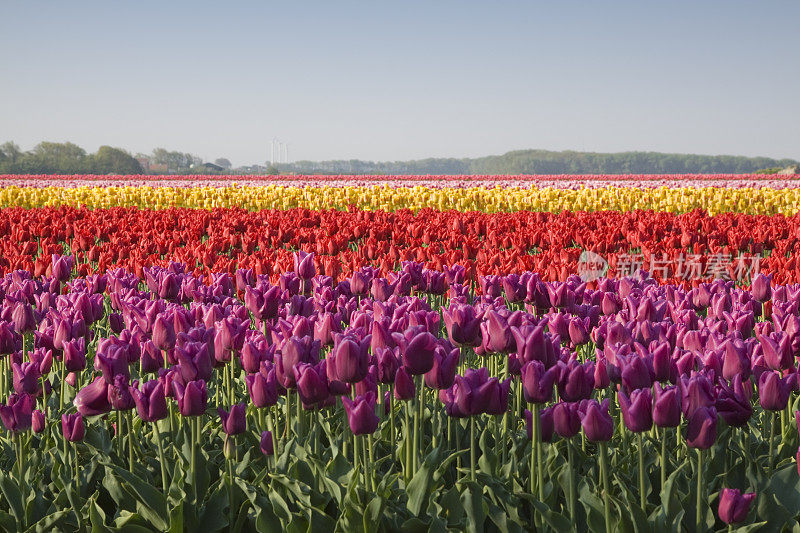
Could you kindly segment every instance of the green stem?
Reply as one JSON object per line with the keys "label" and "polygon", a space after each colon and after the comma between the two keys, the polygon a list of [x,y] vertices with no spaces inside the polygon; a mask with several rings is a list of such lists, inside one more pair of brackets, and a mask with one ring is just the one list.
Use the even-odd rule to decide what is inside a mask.
{"label": "green stem", "polygon": [[[536,484],[536,465],[537,441],[537,433],[535,421],[532,424],[531,450],[530,455],[530,473],[529,486],[531,495],[535,494]],[[534,405],[534,414],[531,416],[536,416],[536,408]]]}
{"label": "green stem", "polygon": [[609,484],[608,465],[608,457],[607,442],[600,442],[599,445],[601,450],[600,459],[600,465],[603,485],[604,516],[606,533],[611,533],[611,520]]}
{"label": "green stem", "polygon": [[666,462],[666,428],[662,428],[661,446],[660,469],[660,487],[662,491],[664,487],[666,480],[666,473],[667,469]]}
{"label": "green stem", "polygon": [[[234,492],[233,469],[233,459],[228,457],[227,463],[229,507],[229,526],[232,530],[235,523],[235,511]],[[234,437],[226,435],[226,439],[231,439],[232,441]]]}
{"label": "green stem", "polygon": [[291,432],[291,389],[288,389],[286,393],[285,400],[285,430],[286,438],[289,439],[291,435],[290,430]]}
{"label": "green stem", "polygon": [[116,430],[116,434],[117,454],[121,461],[123,461],[123,453],[122,430],[122,414],[120,410],[116,410],[117,417]]}
{"label": "green stem", "polygon": [[[357,435],[353,434],[354,456],[353,464],[354,470],[358,470],[360,459],[360,442]],[[355,482],[358,483],[360,478],[360,475],[356,477]]]}
{"label": "green stem", "polygon": [[570,516],[573,531],[577,530],[576,519],[576,501],[577,497],[574,462],[573,444],[572,439],[567,440],[569,472],[569,496],[568,500]]}
{"label": "green stem", "polygon": [[704,514],[702,509],[703,505],[703,449],[698,448],[697,472],[696,501],[696,531],[703,531]]}
{"label": "green stem", "polygon": [[[77,444],[73,442],[72,446],[74,453],[74,478],[78,484],[78,491],[80,494],[80,487],[79,464],[77,448]],[[83,525],[83,521],[81,513],[76,509],[75,512],[78,522],[80,531],[86,531]]]}
{"label": "green stem", "polygon": [[639,486],[640,500],[640,506],[646,515],[646,504],[645,481],[644,455],[643,450],[643,436],[641,432],[637,433],[638,447]]}
{"label": "green stem", "polygon": [[473,483],[476,479],[476,448],[475,425],[475,417],[474,415],[470,417],[470,478]]}
{"label": "green stem", "polygon": [[411,439],[409,409],[409,401],[404,401],[404,425],[405,453],[404,471],[406,484],[410,481],[411,477],[412,445]]}
{"label": "green stem", "polygon": [[413,463],[412,467],[415,472],[419,467],[420,429],[420,425],[422,414],[422,390],[419,386],[419,379],[417,379],[418,394],[416,407],[414,411],[413,444]]}
{"label": "green stem", "polygon": [[296,400],[296,418],[297,434],[298,440],[302,440],[304,437],[304,426],[303,421],[302,402],[298,393]]}
{"label": "green stem", "polygon": [[536,432],[536,452],[537,474],[537,482],[538,498],[540,502],[544,502],[544,479],[543,456],[542,433],[540,406],[539,404],[534,404],[534,420]]}
{"label": "green stem", "polygon": [[59,401],[59,412],[63,412],[64,408],[64,390],[66,386],[66,378],[65,374],[66,374],[65,364],[62,363],[61,367],[59,389],[60,400]]}
{"label": "green stem", "polygon": [[190,440],[190,448],[191,452],[190,457],[190,468],[195,495],[195,503],[198,503],[197,484],[197,470],[196,466],[197,462],[197,431],[196,422],[193,417],[188,417],[186,420],[189,426]]}
{"label": "green stem", "polygon": [[133,440],[134,436],[133,427],[133,420],[132,411],[129,410],[127,413],[126,422],[126,427],[128,435],[128,448],[129,470],[132,473],[134,473],[134,463]]}
{"label": "green stem", "polygon": [[162,481],[162,489],[165,496],[167,495],[168,489],[168,482],[166,470],[166,464],[164,456],[164,452],[163,443],[162,437],[158,427],[158,422],[154,422],[153,427],[154,434],[155,433],[158,451]]}
{"label": "green stem", "polygon": [[776,428],[778,421],[778,412],[773,412],[771,418],[769,442],[769,453],[768,474],[768,478],[770,478],[772,474],[774,467],[774,449]]}

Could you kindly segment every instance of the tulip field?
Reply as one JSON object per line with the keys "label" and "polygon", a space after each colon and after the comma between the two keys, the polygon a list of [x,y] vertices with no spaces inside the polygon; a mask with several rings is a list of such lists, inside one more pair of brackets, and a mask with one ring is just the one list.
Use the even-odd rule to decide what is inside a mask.
{"label": "tulip field", "polygon": [[800,176],[693,176],[275,176],[0,176],[0,531],[257,531],[261,532],[526,531],[633,532],[800,531],[800,186]]}

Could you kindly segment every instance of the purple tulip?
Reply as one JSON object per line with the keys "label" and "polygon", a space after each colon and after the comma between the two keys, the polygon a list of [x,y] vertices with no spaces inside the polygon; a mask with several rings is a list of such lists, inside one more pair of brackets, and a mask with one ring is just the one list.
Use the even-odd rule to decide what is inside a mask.
{"label": "purple tulip", "polygon": [[574,402],[589,398],[594,388],[594,363],[590,362],[581,364],[574,360],[567,364],[560,362],[555,368],[559,369],[559,376],[557,380],[559,395],[563,401]]}
{"label": "purple tulip", "polygon": [[580,431],[581,423],[579,413],[579,403],[559,402],[552,409],[553,424],[556,433],[561,437],[569,439],[576,435]]}
{"label": "purple tulip", "polygon": [[463,376],[456,375],[451,392],[452,398],[455,405],[457,416],[473,416],[483,412],[488,399],[483,394],[487,391],[483,386],[489,381],[488,370],[484,367],[477,369],[468,368]]}
{"label": "purple tulip", "polygon": [[540,404],[549,402],[552,398],[554,385],[559,373],[558,367],[552,367],[548,371],[540,361],[534,360],[527,363],[522,367],[521,374],[521,379],[525,398],[528,403],[533,403]]}
{"label": "purple tulip", "polygon": [[416,386],[412,378],[409,374],[405,367],[400,367],[395,374],[394,391],[395,399],[403,401],[413,399],[416,394]]}
{"label": "purple tulip", "polygon": [[314,261],[314,253],[308,253],[301,251],[299,251],[293,254],[294,264],[294,270],[301,279],[306,280],[310,280],[316,276],[316,269]]}
{"label": "purple tulip", "polygon": [[401,348],[403,364],[411,375],[419,375],[424,374],[432,369],[434,362],[434,357],[437,344],[436,337],[427,331],[415,332],[415,328],[410,328],[405,334],[401,341]]}
{"label": "purple tulip", "polygon": [[787,370],[793,368],[793,353],[791,345],[791,340],[788,335],[778,334],[778,340],[769,335],[757,335],[756,337],[760,344],[764,359],[768,367],[774,370]]}
{"label": "purple tulip", "polygon": [[11,317],[11,322],[13,323],[15,331],[20,334],[34,330],[36,326],[36,322],[31,305],[27,302],[18,302],[14,305]]}
{"label": "purple tulip", "polygon": [[144,383],[138,388],[132,388],[132,394],[138,414],[143,421],[152,422],[166,418],[168,412],[167,408],[164,384],[157,380],[151,380]]}
{"label": "purple tulip", "polygon": [[393,383],[395,380],[395,375],[400,365],[398,355],[396,355],[394,351],[388,348],[377,349],[377,351],[373,348],[373,352],[376,356],[377,361],[378,377],[378,382],[385,384]]}
{"label": "purple tulip", "polygon": [[218,407],[218,412],[223,430],[228,435],[237,435],[245,432],[246,428],[246,405],[243,403],[233,405],[229,411],[227,411],[221,407]]}
{"label": "purple tulip", "polygon": [[70,279],[74,264],[74,258],[71,256],[60,256],[57,254],[52,254],[51,271],[53,277],[61,282],[65,282]]}
{"label": "purple tulip", "polygon": [[677,386],[662,387],[657,381],[654,386],[654,392],[652,414],[653,423],[658,427],[664,428],[669,427],[677,427],[681,421],[681,396]]}
{"label": "purple tulip", "polygon": [[605,399],[600,403],[593,399],[591,400],[584,400],[580,402],[578,411],[582,427],[587,439],[592,442],[604,442],[612,439],[614,428],[614,423],[608,411],[609,400]]}
{"label": "purple tulip", "polygon": [[713,406],[715,401],[713,386],[708,377],[703,374],[694,373],[689,378],[682,376],[678,384],[681,391],[682,398],[681,402],[684,415],[687,419],[691,417],[695,410],[702,408]]}
{"label": "purple tulip", "polygon": [[268,407],[276,404],[279,396],[278,385],[275,369],[271,367],[268,371],[245,375],[245,382],[252,402],[258,408]]}
{"label": "purple tulip", "polygon": [[318,359],[321,344],[310,336],[296,337],[298,336],[292,336],[284,341],[280,349],[281,352],[280,357],[276,357],[276,363],[277,377],[283,386],[289,388],[294,388],[296,381],[296,377],[294,369],[297,364],[302,362],[309,363],[316,363]]}
{"label": "purple tulip", "polygon": [[46,423],[44,413],[39,410],[34,410],[32,413],[32,423],[31,427],[33,432],[38,434],[44,431],[46,427]]}
{"label": "purple tulip", "polygon": [[108,396],[109,402],[114,410],[125,411],[135,408],[135,403],[127,377],[120,375],[116,375],[113,384],[109,385],[108,390]]}
{"label": "purple tulip", "polygon": [[325,373],[325,369],[322,364],[314,365],[306,363],[299,363],[295,368],[295,373],[297,377],[297,391],[304,405],[310,406],[328,398],[329,394],[327,380]]}
{"label": "purple tulip", "polygon": [[210,380],[213,374],[213,369],[212,356],[209,349],[209,344],[202,342],[186,342],[181,346],[177,346],[174,353],[178,361],[178,369],[184,381],[205,380]]}
{"label": "purple tulip", "polygon": [[268,343],[266,338],[261,337],[253,339],[245,340],[240,353],[240,361],[246,373],[251,374],[258,372],[262,361],[268,360],[272,357]]}
{"label": "purple tulip", "polygon": [[152,340],[157,349],[163,351],[168,351],[175,347],[176,335],[172,321],[160,314],[159,314],[154,321],[152,329]]}
{"label": "purple tulip", "polygon": [[374,394],[370,393],[357,397],[353,400],[343,396],[341,399],[348,418],[348,422],[352,433],[356,435],[372,434],[377,428],[379,423],[379,417],[375,414],[376,398]]}
{"label": "purple tulip", "polygon": [[508,353],[515,345],[515,340],[511,329],[507,321],[498,313],[490,309],[484,315],[484,320],[480,325],[480,329],[482,337],[482,343],[481,345],[485,352],[494,353]]}
{"label": "purple tulip", "polygon": [[178,404],[179,410],[182,416],[200,416],[205,413],[207,405],[207,389],[205,381],[201,380],[187,382],[185,386],[177,382],[173,382],[174,395]]}
{"label": "purple tulip", "polygon": [[618,398],[623,417],[624,424],[629,430],[635,433],[640,433],[648,430],[652,427],[653,421],[652,408],[653,410],[652,394],[650,389],[638,389],[631,392],[630,398],[622,389],[618,392]]}
{"label": "purple tulip", "polygon": [[335,363],[336,373],[338,380],[347,383],[357,383],[365,378],[369,369],[369,338],[359,341],[352,337],[348,336],[340,336],[334,347],[331,355]]}
{"label": "purple tulip", "polygon": [[[539,416],[541,435],[541,442],[552,442],[554,433],[554,407],[539,410]],[[528,439],[532,439],[533,435],[533,414],[530,410],[525,409],[524,414],[526,422],[526,431]]]}
{"label": "purple tulip", "polygon": [[717,414],[715,407],[699,407],[689,416],[686,437],[688,446],[700,449],[707,449],[711,447],[716,440]]}
{"label": "purple tulip", "polygon": [[610,386],[611,380],[608,371],[608,363],[606,359],[602,358],[598,358],[595,364],[594,375],[594,389],[599,390],[603,390]]}
{"label": "purple tulip", "polygon": [[85,340],[82,338],[63,343],[63,348],[62,359],[66,369],[69,372],[76,372],[81,371],[86,368],[85,345]]}
{"label": "purple tulip", "polygon": [[724,360],[722,368],[722,376],[726,379],[730,380],[738,375],[744,380],[748,379],[751,373],[751,362],[749,356],[747,347],[744,342],[738,339],[733,339],[725,341],[725,349]]}
{"label": "purple tulip", "polygon": [[82,415],[78,413],[74,414],[68,414],[62,414],[61,421],[62,433],[65,439],[70,442],[77,442],[83,440],[85,433],[85,427]]}
{"label": "purple tulip", "polygon": [[729,426],[736,427],[741,427],[745,425],[751,417],[753,412],[751,403],[752,393],[752,387],[749,381],[743,381],[741,376],[737,375],[733,379],[731,388],[722,381],[718,385],[715,406],[719,415]]}
{"label": "purple tulip", "polygon": [[756,493],[747,493],[743,494],[737,489],[723,488],[720,494],[718,513],[720,518],[724,523],[729,524],[739,523],[745,521],[749,512],[752,503],[756,497]]}
{"label": "purple tulip", "polygon": [[473,306],[467,305],[451,305],[450,309],[442,309],[442,315],[449,340],[456,346],[477,346],[481,341],[481,322],[482,316],[478,314]]}
{"label": "purple tulip", "polygon": [[482,385],[480,389],[479,395],[483,397],[485,402],[483,409],[484,413],[490,415],[502,415],[508,411],[508,401],[511,382],[511,377],[501,382],[496,378],[490,378],[487,382]]}
{"label": "purple tulip", "polygon": [[440,347],[434,351],[434,361],[433,366],[424,376],[425,384],[432,389],[443,389],[451,387],[454,381],[459,361],[459,352],[458,348],[448,351]]}
{"label": "purple tulip", "polygon": [[108,413],[112,408],[108,398],[108,384],[102,376],[98,376],[92,383],[83,387],[77,394],[73,402],[77,409],[78,413],[84,416],[91,416]]}
{"label": "purple tulip", "polygon": [[36,396],[41,392],[41,386],[40,382],[41,374],[39,366],[31,361],[19,364],[15,362],[11,364],[13,375],[13,387],[15,392],[19,394],[28,394]]}
{"label": "purple tulip", "polygon": [[262,321],[274,319],[277,315],[281,304],[281,289],[276,286],[271,286],[265,289],[261,287],[253,288],[249,287],[245,287],[245,305],[255,318]]}
{"label": "purple tulip", "polygon": [[768,302],[772,296],[771,282],[773,275],[771,274],[767,276],[763,274],[759,274],[752,280],[751,287],[751,292],[754,299],[759,302]]}
{"label": "purple tulip", "polygon": [[539,325],[534,327],[520,328],[512,327],[511,330],[515,341],[517,358],[523,365],[530,361],[537,360],[543,363],[547,369],[556,364],[556,351],[550,334],[546,333],[543,326]]}
{"label": "purple tulip", "polygon": [[274,455],[274,444],[272,435],[271,431],[265,431],[261,433],[260,448],[261,451],[264,456],[270,456]]}
{"label": "purple tulip", "polygon": [[630,390],[649,388],[652,384],[651,374],[644,359],[636,355],[632,355],[625,360],[622,367],[621,376],[622,384]]}
{"label": "purple tulip", "polygon": [[0,419],[7,430],[13,432],[24,431],[30,428],[32,424],[32,417],[35,401],[33,397],[28,394],[10,394],[5,405],[0,405]]}
{"label": "purple tulip", "polygon": [[786,407],[791,391],[791,385],[788,378],[781,378],[778,373],[771,371],[766,371],[761,374],[758,382],[759,398],[759,402],[763,409],[771,411],[780,411]]}

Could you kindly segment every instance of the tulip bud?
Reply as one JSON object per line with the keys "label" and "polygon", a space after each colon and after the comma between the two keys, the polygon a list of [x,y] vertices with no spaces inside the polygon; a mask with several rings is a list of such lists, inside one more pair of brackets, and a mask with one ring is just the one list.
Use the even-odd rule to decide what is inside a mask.
{"label": "tulip bud", "polygon": [[274,443],[272,433],[271,431],[264,431],[261,436],[260,445],[260,450],[264,456],[270,456],[274,455]]}
{"label": "tulip bud", "polygon": [[737,489],[723,488],[720,494],[718,513],[720,518],[724,523],[729,524],[744,522],[746,519],[752,503],[756,497],[756,493],[749,493],[743,494]]}
{"label": "tulip bud", "polygon": [[75,414],[67,414],[63,414],[61,419],[62,433],[65,439],[70,442],[77,442],[83,440],[85,433],[85,427],[83,418],[79,413]]}

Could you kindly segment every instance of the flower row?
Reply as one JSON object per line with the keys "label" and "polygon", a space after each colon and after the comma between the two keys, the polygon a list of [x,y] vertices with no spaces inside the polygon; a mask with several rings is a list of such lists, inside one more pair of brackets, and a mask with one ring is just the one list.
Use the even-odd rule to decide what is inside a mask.
{"label": "flower row", "polygon": [[[0,280],[3,302],[0,311],[0,416],[15,460],[13,477],[24,502],[31,488],[53,502],[56,473],[69,469],[79,486],[69,487],[70,519],[80,528],[97,500],[126,509],[124,485],[134,487],[128,498],[150,498],[150,528],[169,521],[169,494],[193,510],[228,505],[229,522],[260,523],[263,504],[283,527],[318,502],[334,522],[350,512],[334,487],[380,500],[379,522],[391,530],[420,514],[424,500],[444,527],[481,529],[492,513],[453,514],[446,502],[475,499],[520,528],[578,529],[580,523],[605,523],[606,529],[705,529],[748,520],[751,504],[758,496],[756,520],[778,530],[800,514],[792,502],[774,498],[776,488],[797,482],[798,433],[792,410],[798,391],[797,348],[800,344],[800,288],[773,285],[762,275],[746,291],[719,280],[686,290],[642,277],[602,280],[592,289],[575,277],[549,284],[530,272],[482,280],[485,294],[475,298],[464,284],[465,269],[454,268],[441,275],[409,262],[388,278],[367,267],[338,283],[317,273],[313,255],[298,252],[277,286],[249,271],[214,275],[207,286],[178,264],[146,270],[144,280],[122,270],[73,280],[74,258],[54,255],[45,278],[18,271]],[[18,528],[28,527],[38,506],[14,510],[0,504],[5,513],[16,512]],[[278,491],[282,503],[241,502],[260,490]],[[670,500],[690,491],[696,503],[692,513],[671,506]],[[48,459],[22,450],[53,440]],[[253,451],[280,459],[253,467]],[[219,479],[224,504],[216,501],[208,479]],[[106,476],[80,475],[82,463]],[[707,508],[719,492],[718,519]],[[446,294],[437,276],[450,283]],[[623,508],[638,507],[630,517]]]}
{"label": "flower row", "polygon": [[134,208],[97,209],[65,208],[0,209],[0,274],[23,268],[40,276],[49,266],[51,253],[62,254],[66,248],[75,255],[81,276],[121,266],[142,276],[142,268],[181,260],[195,273],[232,272],[239,268],[250,268],[273,279],[292,268],[292,250],[314,251],[317,270],[338,279],[365,265],[378,266],[385,275],[405,261],[418,261],[439,272],[449,265],[462,264],[469,270],[468,278],[477,284],[477,276],[536,270],[545,280],[561,280],[580,272],[586,280],[603,275],[621,277],[644,269],[660,280],[678,283],[725,277],[745,284],[758,272],[773,273],[777,283],[800,281],[798,217],[729,214],[710,216],[699,211],[680,215],[642,211],[550,214],[527,212],[489,214],[448,211],[313,211],[304,209],[247,211],[236,209],[193,210],[189,209],[142,210]]}
{"label": "flower row", "polygon": [[234,187],[159,187],[137,186],[115,187],[4,187],[0,189],[0,207],[86,206],[92,208],[128,207],[153,208],[183,207],[206,209],[222,207],[239,207],[249,210],[306,208],[312,210],[353,208],[393,211],[404,209],[419,210],[425,208],[447,210],[491,212],[540,211],[557,213],[563,211],[616,211],[649,210],[678,213],[704,209],[711,213],[782,214],[791,215],[797,212],[800,205],[800,189],[691,187],[667,188],[604,187],[592,189],[578,189],[499,187],[444,188],[389,186],[300,187],[267,185]]}

